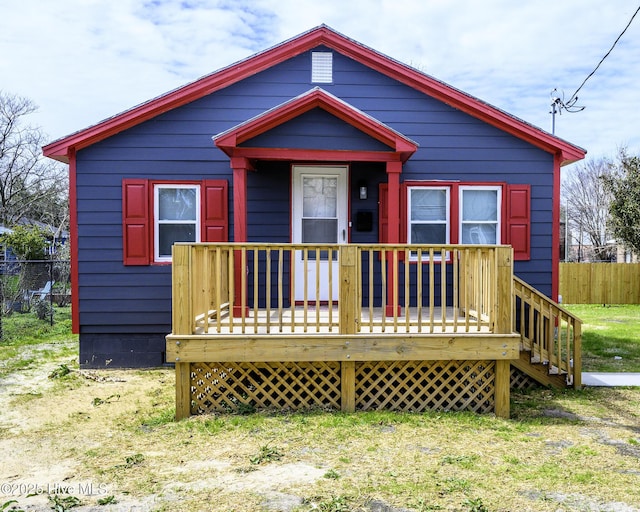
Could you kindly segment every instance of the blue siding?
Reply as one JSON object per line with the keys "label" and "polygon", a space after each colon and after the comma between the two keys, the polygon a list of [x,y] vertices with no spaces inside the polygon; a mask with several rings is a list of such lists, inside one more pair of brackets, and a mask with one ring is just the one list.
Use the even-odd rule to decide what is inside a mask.
{"label": "blue siding", "polygon": [[[166,113],[77,152],[77,197],[79,240],[79,291],[82,356],[84,362],[107,356],[109,335],[114,341],[114,352],[126,353],[126,338],[136,332],[142,337],[131,341],[140,351],[157,350],[159,338],[170,331],[170,266],[126,267],[122,264],[122,242],[121,183],[123,178],[147,178],[169,180],[227,179],[230,193],[229,229],[233,234],[232,174],[227,156],[215,147],[211,137],[311,89],[309,53],[305,53],[185,106]],[[348,58],[334,53],[334,82],[321,87],[415,141],[421,146],[402,171],[402,180],[435,179],[532,184],[532,260],[516,263],[517,274],[545,293],[551,293],[551,217],[553,177],[552,155],[376,72]],[[257,171],[248,174],[248,234],[251,241],[281,242],[290,240],[290,162],[258,162]],[[276,147],[384,150],[388,148],[323,111],[313,110],[247,143]],[[365,232],[351,231],[352,242],[377,242],[378,183],[386,181],[384,165],[355,163],[351,167],[351,220],[355,226],[357,211],[369,211],[374,213],[373,230]],[[355,191],[358,181],[367,180],[370,198],[360,202]]]}
{"label": "blue siding", "polygon": [[354,127],[345,123],[326,111],[316,108],[300,116],[242,144],[247,147],[266,147],[275,148],[282,147],[283,141],[286,141],[286,147],[301,149],[365,150],[376,151],[389,151],[389,147],[358,130]]}

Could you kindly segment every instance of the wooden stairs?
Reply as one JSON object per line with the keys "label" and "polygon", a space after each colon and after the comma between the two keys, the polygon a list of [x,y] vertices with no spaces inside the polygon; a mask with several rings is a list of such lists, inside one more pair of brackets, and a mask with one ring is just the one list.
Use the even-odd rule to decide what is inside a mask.
{"label": "wooden stairs", "polygon": [[548,387],[561,388],[570,387],[581,388],[581,320],[549,298],[518,278],[514,276],[514,329],[521,337],[520,358],[511,362],[512,366],[540,384]]}
{"label": "wooden stairs", "polygon": [[520,350],[520,359],[511,361],[511,365],[531,378],[541,385],[556,388],[561,388],[570,387],[568,376],[567,372],[561,372],[555,367],[549,365],[548,361],[541,361],[537,358],[532,356],[530,350]]}

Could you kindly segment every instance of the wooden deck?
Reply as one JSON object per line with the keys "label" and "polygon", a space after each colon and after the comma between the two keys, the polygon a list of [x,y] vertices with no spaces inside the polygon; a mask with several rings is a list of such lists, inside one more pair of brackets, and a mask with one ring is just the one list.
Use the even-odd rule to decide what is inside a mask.
{"label": "wooden deck", "polygon": [[[176,363],[176,417],[181,418],[194,413],[236,409],[242,403],[258,407],[339,407],[346,411],[368,408],[470,410],[508,417],[511,363],[522,365],[521,350],[529,350],[563,374],[570,374],[579,358],[579,327],[564,310],[514,278],[510,246],[320,246],[257,244],[176,244],[173,256],[173,328],[167,339],[167,361]],[[294,274],[292,260],[302,253],[305,273]],[[321,270],[316,254],[325,254],[337,264]],[[329,298],[321,296],[320,285],[328,283]],[[294,297],[294,289],[304,291],[302,298]]]}

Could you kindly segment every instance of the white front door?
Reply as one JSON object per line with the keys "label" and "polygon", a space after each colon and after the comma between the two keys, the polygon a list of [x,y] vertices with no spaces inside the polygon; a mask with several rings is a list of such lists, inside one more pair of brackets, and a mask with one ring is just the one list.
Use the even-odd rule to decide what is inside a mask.
{"label": "white front door", "polygon": [[[342,244],[347,242],[348,232],[348,200],[347,185],[348,168],[344,166],[293,166],[293,180],[292,243]],[[324,301],[329,300],[330,280],[332,300],[338,300],[338,255],[335,250],[330,260],[327,253],[323,251],[319,253],[309,251],[306,274],[303,261],[303,251],[296,251],[294,266],[295,278],[295,300],[299,301],[304,299],[306,281],[306,298],[310,301],[320,300]],[[331,279],[329,279],[329,266],[331,266]]]}

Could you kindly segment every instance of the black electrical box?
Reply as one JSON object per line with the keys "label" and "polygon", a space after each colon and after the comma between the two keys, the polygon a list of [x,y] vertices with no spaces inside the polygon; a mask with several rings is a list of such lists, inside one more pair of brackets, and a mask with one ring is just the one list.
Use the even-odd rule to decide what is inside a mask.
{"label": "black electrical box", "polygon": [[373,211],[358,211],[356,214],[356,231],[361,232],[371,232],[373,229]]}

